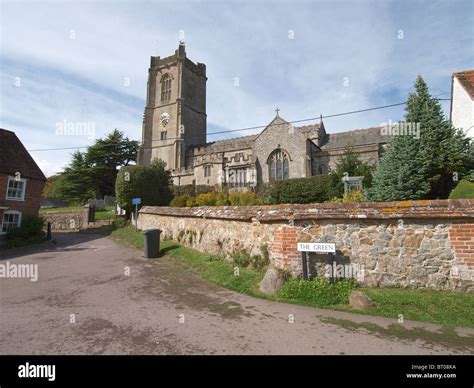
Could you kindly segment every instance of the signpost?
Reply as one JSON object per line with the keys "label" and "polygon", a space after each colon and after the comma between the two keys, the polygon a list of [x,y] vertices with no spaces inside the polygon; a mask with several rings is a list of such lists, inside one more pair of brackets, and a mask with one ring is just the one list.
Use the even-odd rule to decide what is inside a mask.
{"label": "signpost", "polygon": [[141,203],[141,198],[133,198],[132,201],[132,205],[135,205],[135,218],[136,232],[138,229],[137,225],[138,221],[138,205],[142,204]]}
{"label": "signpost", "polygon": [[[302,252],[302,259],[303,279],[308,280],[307,256],[307,252],[328,253],[328,259],[331,266],[332,264],[332,256],[336,251],[335,247],[335,243],[305,243],[299,242],[301,243],[297,243],[297,250]],[[333,276],[333,271],[331,271],[331,281],[333,281]]]}

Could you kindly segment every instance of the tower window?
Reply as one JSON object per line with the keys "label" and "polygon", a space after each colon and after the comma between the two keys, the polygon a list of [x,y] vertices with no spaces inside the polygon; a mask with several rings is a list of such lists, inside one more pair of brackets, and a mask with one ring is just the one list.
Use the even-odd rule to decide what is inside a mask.
{"label": "tower window", "polygon": [[160,139],[162,140],[166,140],[167,138],[167,131],[162,131],[160,135]]}
{"label": "tower window", "polygon": [[161,82],[161,101],[169,101],[171,97],[171,78],[169,74],[166,74],[162,77]]}
{"label": "tower window", "polygon": [[206,177],[210,177],[211,175],[211,166],[205,166],[204,169],[204,176]]}
{"label": "tower window", "polygon": [[284,151],[280,149],[276,149],[270,156],[268,161],[269,169],[269,173],[270,181],[279,180],[284,180],[289,179],[289,163],[290,159],[288,154]]}

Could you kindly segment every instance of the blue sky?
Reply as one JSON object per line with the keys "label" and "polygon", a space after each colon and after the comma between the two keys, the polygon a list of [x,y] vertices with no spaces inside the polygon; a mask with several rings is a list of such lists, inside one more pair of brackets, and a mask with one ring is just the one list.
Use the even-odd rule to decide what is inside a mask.
{"label": "blue sky", "polygon": [[[474,68],[474,2],[461,0],[441,1],[279,1],[125,1],[119,2],[97,1],[1,2],[0,37],[0,127],[14,130],[29,150],[65,147],[81,147],[93,143],[91,136],[57,135],[56,123],[69,122],[94,123],[95,137],[103,136],[115,128],[123,129],[130,138],[141,140],[141,125],[145,101],[147,72],[150,55],[169,56],[176,49],[183,30],[188,58],[207,65],[207,98],[208,132],[267,124],[275,116],[275,108],[279,107],[281,116],[290,121],[373,107],[405,101],[417,74],[423,74],[433,94],[449,99],[452,72]],[[379,125],[383,122],[396,121],[403,117],[403,106],[324,120],[328,133]],[[67,163],[73,150],[31,152],[47,176],[61,170]],[[258,130],[208,137],[208,141],[258,132]],[[443,102],[445,113],[449,115],[449,102]],[[233,84],[238,76],[239,86]]]}

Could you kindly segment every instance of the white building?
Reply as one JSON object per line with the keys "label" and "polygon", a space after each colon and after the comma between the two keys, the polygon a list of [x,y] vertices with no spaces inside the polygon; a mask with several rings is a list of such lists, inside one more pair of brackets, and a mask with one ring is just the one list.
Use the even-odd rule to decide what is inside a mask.
{"label": "white building", "polygon": [[450,116],[453,125],[457,128],[462,128],[469,137],[474,138],[474,70],[467,70],[464,71],[453,73],[452,78],[451,103]]}

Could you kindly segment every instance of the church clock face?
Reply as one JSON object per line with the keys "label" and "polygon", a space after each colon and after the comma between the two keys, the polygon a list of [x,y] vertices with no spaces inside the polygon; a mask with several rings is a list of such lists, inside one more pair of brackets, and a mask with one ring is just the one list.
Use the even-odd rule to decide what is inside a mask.
{"label": "church clock face", "polygon": [[164,128],[165,127],[166,127],[169,122],[170,116],[169,114],[165,112],[166,113],[162,113],[160,117],[160,122]]}

